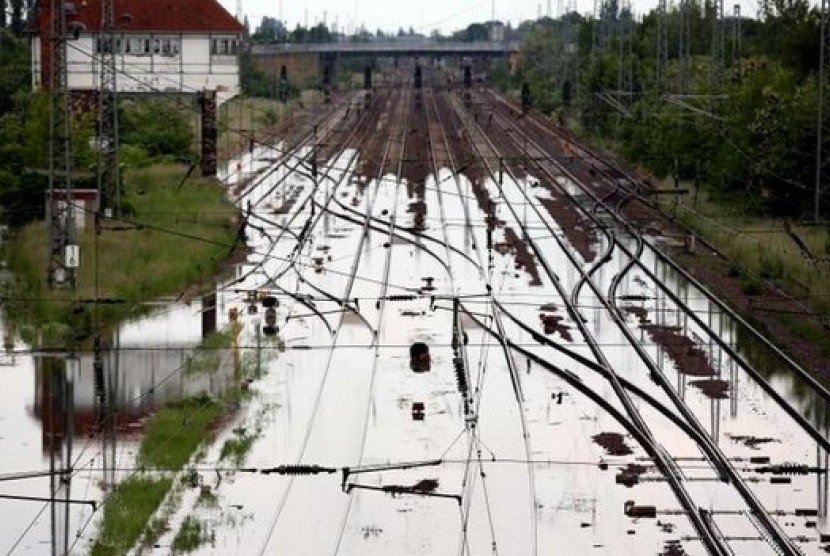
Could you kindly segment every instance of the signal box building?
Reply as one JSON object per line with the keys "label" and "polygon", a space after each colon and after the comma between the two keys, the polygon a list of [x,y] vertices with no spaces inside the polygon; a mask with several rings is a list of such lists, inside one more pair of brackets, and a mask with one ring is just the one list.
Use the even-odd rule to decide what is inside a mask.
{"label": "signal box building", "polygon": [[[67,40],[67,85],[71,92],[97,91],[100,78],[100,54],[111,48],[116,52],[117,73],[116,84],[118,93],[197,93],[203,91],[216,91],[219,104],[239,93],[239,51],[244,27],[215,0],[114,0],[114,45],[101,37],[101,0],[71,0],[62,3],[66,14]],[[50,1],[39,1],[32,51],[34,88],[49,88],[50,66],[48,41],[51,27]]]}

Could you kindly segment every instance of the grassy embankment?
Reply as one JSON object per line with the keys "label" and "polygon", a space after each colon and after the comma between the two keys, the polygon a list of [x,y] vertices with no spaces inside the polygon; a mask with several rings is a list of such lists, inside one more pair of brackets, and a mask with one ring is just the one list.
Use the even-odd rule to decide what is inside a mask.
{"label": "grassy embankment", "polygon": [[[142,538],[142,543],[151,543],[167,529],[167,519],[175,508],[175,503],[150,523],[151,516],[155,513],[174,484],[173,477],[182,470],[201,446],[212,437],[218,422],[238,406],[238,401],[248,394],[247,381],[256,375],[255,367],[243,359],[237,362],[226,358],[225,364],[235,364],[236,384],[217,399],[204,395],[170,403],[156,412],[148,424],[138,452],[137,465],[139,471],[120,483],[112,498],[106,502],[100,531],[92,550],[94,556],[123,555]],[[194,350],[193,358],[202,362],[198,372],[215,373],[223,362],[218,351],[230,347],[239,328],[233,325],[230,330],[212,335]],[[185,529],[184,537],[177,542],[186,545],[193,540],[191,529]],[[186,472],[181,481],[188,482],[190,477]]]}
{"label": "grassy embankment", "polygon": [[[194,292],[199,282],[216,274],[230,253],[236,234],[236,208],[225,200],[223,188],[213,180],[194,178],[183,180],[188,168],[175,164],[160,164],[124,174],[125,196],[129,201],[130,214],[120,221],[106,221],[99,236],[91,228],[79,234],[81,261],[74,290],[49,290],[46,278],[47,260],[47,231],[43,221],[22,228],[8,250],[8,260],[17,277],[13,297],[18,301],[7,304],[7,312],[26,340],[42,346],[80,346],[97,328],[105,330],[130,317],[147,312],[145,302],[165,296]],[[172,403],[160,409],[150,421],[138,455],[139,472],[122,481],[104,507],[100,534],[92,548],[93,555],[123,554],[134,546],[173,484],[172,476],[188,462],[199,446],[210,437],[216,421],[246,395],[245,384],[249,377],[244,360],[237,370],[238,384],[218,400],[203,396]],[[245,118],[261,138],[283,118],[293,113],[294,106],[283,107],[268,100],[247,99],[225,106],[225,137],[239,135]],[[189,360],[184,372],[214,372],[221,362],[215,349],[229,347],[235,332],[210,336]],[[247,139],[232,146],[227,138],[220,160],[246,149]],[[245,446],[233,446],[225,457],[239,459],[250,446],[246,437],[240,440]],[[193,542],[193,531],[186,528],[176,543],[184,550]],[[166,522],[152,524],[158,535]],[[97,299],[114,300],[118,303],[91,303]]]}
{"label": "grassy embankment", "polygon": [[171,474],[182,469],[202,442],[209,436],[211,426],[224,410],[224,404],[207,396],[201,396],[172,403],[158,411],[151,420],[139,449],[138,466],[144,471],[133,475],[119,484],[116,491],[106,503],[100,532],[91,552],[93,556],[117,555],[124,554],[138,541],[150,518],[162,502],[173,482]]}
{"label": "grassy embankment", "polygon": [[[99,236],[90,228],[79,235],[81,261],[75,290],[50,290],[46,279],[47,259],[47,230],[42,220],[23,228],[8,247],[8,260],[17,277],[14,298],[23,300],[9,305],[9,315],[28,341],[54,346],[81,345],[98,324],[103,331],[130,317],[148,312],[145,301],[195,291],[194,285],[217,274],[228,257],[236,235],[236,208],[224,199],[224,189],[216,181],[193,177],[183,181],[187,166],[169,163],[129,171],[124,175],[125,196],[132,210],[122,221],[106,221]],[[94,555],[124,554],[139,540],[150,519],[172,487],[174,473],[188,462],[199,445],[211,436],[211,427],[243,394],[235,388],[219,400],[202,397],[176,402],[160,409],[151,419],[139,450],[138,465],[142,470],[123,481],[105,504],[99,536],[91,550]],[[195,352],[185,372],[212,372],[219,363],[216,348],[230,346],[231,334],[223,333],[209,337],[204,343],[205,350]],[[250,101],[237,113],[250,117],[261,110],[260,102]],[[118,300],[118,304],[95,304],[89,302],[97,298]],[[254,129],[261,129],[266,121],[254,121]]]}
{"label": "grassy embankment", "polygon": [[[676,206],[665,206],[666,211],[673,213],[678,219],[715,246],[729,258],[728,274],[741,280],[744,295],[759,294],[763,282],[770,283],[788,293],[824,319],[830,316],[830,236],[826,227],[800,224],[787,224],[785,220],[746,215],[740,208],[729,202],[710,200],[703,193],[694,205],[688,200]],[[825,333],[818,321],[800,318],[797,314],[803,309],[793,306],[793,314],[776,314],[777,319],[800,338],[813,342],[821,342],[820,347],[823,353],[830,356],[830,346],[826,345]],[[714,265],[719,261],[709,261]]]}
{"label": "grassy embankment", "polygon": [[[143,304],[164,295],[178,295],[204,278],[215,274],[227,258],[236,234],[236,208],[223,200],[224,190],[216,181],[193,177],[181,183],[187,169],[181,165],[165,164],[126,173],[125,183],[134,213],[120,221],[105,221],[100,236],[91,228],[79,234],[80,263],[75,290],[50,290],[47,281],[47,228],[42,220],[23,228],[9,247],[9,262],[17,278],[15,297],[24,299],[8,306],[9,315],[27,341],[48,345],[78,345],[92,333],[96,319],[103,330],[124,319],[147,311]],[[113,299],[115,304],[94,304],[94,299]]]}
{"label": "grassy embankment", "polygon": [[[188,168],[182,164],[163,163],[125,171],[123,195],[132,212],[126,212],[125,221],[105,221],[100,236],[89,228],[79,235],[80,263],[75,290],[50,291],[47,281],[47,229],[43,221],[33,223],[20,230],[8,248],[7,259],[18,280],[7,293],[6,314],[25,339],[32,344],[59,347],[81,345],[91,334],[96,322],[104,330],[127,318],[147,312],[142,303],[167,295],[178,296],[206,277],[213,276],[227,258],[236,235],[235,207],[223,200],[224,189],[213,180],[193,177],[183,181]],[[224,161],[247,149],[249,136],[260,140],[274,133],[283,120],[293,117],[302,103],[307,106],[317,101],[313,91],[286,105],[270,99],[235,99],[220,106],[219,160]],[[115,300],[115,304],[94,304],[96,298]]]}

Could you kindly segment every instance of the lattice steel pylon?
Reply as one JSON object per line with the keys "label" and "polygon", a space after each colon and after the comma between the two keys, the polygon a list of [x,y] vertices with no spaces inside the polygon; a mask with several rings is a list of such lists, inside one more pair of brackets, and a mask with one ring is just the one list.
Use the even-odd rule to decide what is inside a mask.
{"label": "lattice steel pylon", "polygon": [[712,23],[711,36],[712,40],[711,51],[710,80],[710,94],[715,95],[721,88],[723,75],[724,55],[724,40],[723,23],[724,17],[723,4],[723,0],[711,0],[712,16]]}
{"label": "lattice steel pylon", "polygon": [[74,287],[75,278],[74,265],[67,261],[70,248],[74,243],[75,230],[71,176],[71,118],[70,99],[67,84],[67,33],[66,14],[67,4],[62,0],[48,0],[50,26],[45,48],[45,61],[48,65],[48,85],[50,93],[50,129],[48,195],[46,206],[49,237],[49,257],[47,282],[51,288]]}
{"label": "lattice steel pylon", "polygon": [[657,11],[657,26],[655,68],[655,87],[658,97],[664,90],[664,83],[668,62],[668,42],[667,5],[666,0],[658,0]]}
{"label": "lattice steel pylon", "polygon": [[622,99],[630,99],[633,89],[632,30],[633,26],[631,6],[630,0],[622,0],[619,21],[618,43],[619,51],[618,74],[618,93]]}
{"label": "lattice steel pylon", "polygon": [[732,58],[731,63],[736,64],[740,60],[741,52],[741,9],[740,4],[734,4],[733,7],[732,32]]}
{"label": "lattice steel pylon", "polygon": [[98,173],[98,185],[100,206],[106,211],[117,217],[121,216],[120,180],[117,150],[118,138],[117,95],[114,16],[114,0],[101,0],[101,20],[99,42],[100,64],[98,102],[98,144],[99,148]]}
{"label": "lattice steel pylon", "polygon": [[563,85],[563,97],[564,95],[564,84],[568,83],[571,105],[578,96],[579,82],[579,65],[578,36],[577,27],[572,20],[572,14],[577,13],[577,7],[576,0],[564,0],[565,4],[564,11],[565,11],[562,30],[565,66]]}
{"label": "lattice steel pylon", "polygon": [[679,5],[678,54],[678,93],[682,95],[687,92],[690,68],[690,42],[689,15],[689,0],[680,0]]}
{"label": "lattice steel pylon", "polygon": [[828,100],[828,72],[830,68],[830,24],[828,11],[830,10],[830,0],[822,0],[821,5],[820,65],[818,90],[816,160],[813,219],[817,224],[820,219],[821,211],[820,206],[823,176],[828,156],[826,152],[827,139],[830,134],[830,108]]}
{"label": "lattice steel pylon", "polygon": [[604,51],[607,43],[607,36],[606,38],[607,26],[603,16],[603,0],[594,0],[593,15],[594,20],[592,42],[592,59]]}

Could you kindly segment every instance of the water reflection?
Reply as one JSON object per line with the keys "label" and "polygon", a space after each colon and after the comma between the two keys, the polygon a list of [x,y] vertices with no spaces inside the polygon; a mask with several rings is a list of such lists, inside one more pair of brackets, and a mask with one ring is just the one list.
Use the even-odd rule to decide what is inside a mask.
{"label": "water reflection", "polygon": [[[33,391],[27,413],[39,424],[41,456],[49,465],[49,496],[50,528],[48,533],[53,554],[64,554],[71,550],[82,519],[78,506],[102,499],[123,477],[123,468],[135,466],[131,454],[125,459],[122,443],[134,448],[150,416],[156,409],[174,401],[203,394],[218,398],[234,384],[234,354],[232,349],[193,349],[202,336],[202,312],[199,306],[165,307],[163,314],[127,324],[99,345],[99,349],[77,355],[63,354],[33,354]],[[80,478],[80,471],[87,486],[76,486],[73,499],[72,483]]]}

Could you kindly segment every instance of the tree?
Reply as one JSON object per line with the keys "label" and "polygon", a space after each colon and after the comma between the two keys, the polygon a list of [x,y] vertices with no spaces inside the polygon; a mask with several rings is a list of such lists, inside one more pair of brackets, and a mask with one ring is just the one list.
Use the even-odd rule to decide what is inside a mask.
{"label": "tree", "polygon": [[259,26],[251,37],[254,42],[265,43],[281,42],[285,40],[287,33],[283,22],[275,18],[264,16]]}
{"label": "tree", "polygon": [[187,119],[186,113],[174,102],[170,102],[165,99],[147,99],[140,101],[123,101],[119,107],[120,138],[122,143],[143,148],[151,157],[168,157],[176,159],[189,159],[192,155],[192,148],[194,137],[191,124]]}
{"label": "tree", "polygon": [[14,105],[14,97],[17,92],[30,87],[31,79],[30,67],[31,67],[28,42],[13,36],[9,29],[0,29],[0,116],[12,109]]}
{"label": "tree", "polygon": [[307,42],[314,43],[327,43],[332,42],[332,36],[327,26],[320,22],[319,24],[309,29],[307,37]]}
{"label": "tree", "polygon": [[487,25],[483,23],[472,23],[464,30],[454,33],[453,38],[458,41],[467,42],[486,41],[489,37],[489,33]]}

